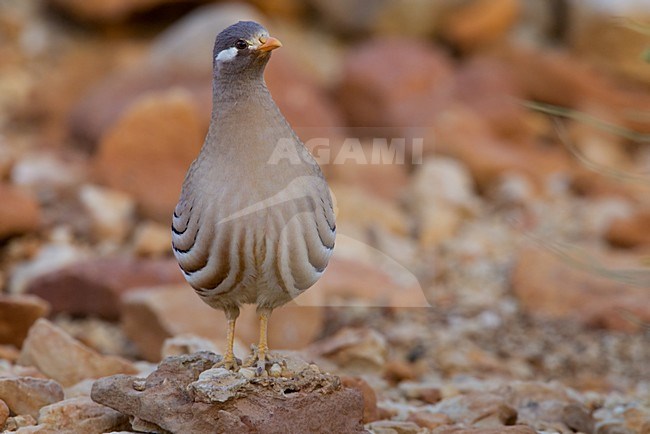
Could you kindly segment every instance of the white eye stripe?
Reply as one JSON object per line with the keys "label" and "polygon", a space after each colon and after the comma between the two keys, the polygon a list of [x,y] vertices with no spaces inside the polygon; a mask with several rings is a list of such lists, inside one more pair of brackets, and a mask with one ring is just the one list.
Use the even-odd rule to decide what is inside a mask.
{"label": "white eye stripe", "polygon": [[217,62],[226,62],[231,60],[236,56],[238,51],[235,47],[233,47],[226,49],[219,52],[215,59]]}

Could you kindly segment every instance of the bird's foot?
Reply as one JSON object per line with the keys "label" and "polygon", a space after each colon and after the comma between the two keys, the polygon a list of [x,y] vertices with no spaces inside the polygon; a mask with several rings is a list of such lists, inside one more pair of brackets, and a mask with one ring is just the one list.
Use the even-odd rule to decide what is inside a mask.
{"label": "bird's foot", "polygon": [[266,371],[267,366],[271,366],[274,362],[269,357],[268,350],[260,351],[257,346],[253,345],[252,348],[252,353],[250,357],[243,363],[242,367],[247,368],[254,368],[256,376],[262,376]]}
{"label": "bird's foot", "polygon": [[223,368],[232,371],[237,371],[241,362],[231,354],[225,354],[222,360],[214,364],[211,368]]}

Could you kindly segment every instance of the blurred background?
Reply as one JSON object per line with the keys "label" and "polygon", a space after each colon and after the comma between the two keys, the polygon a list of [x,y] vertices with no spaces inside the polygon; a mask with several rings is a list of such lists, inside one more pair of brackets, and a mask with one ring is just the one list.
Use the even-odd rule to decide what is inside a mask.
{"label": "blurred background", "polygon": [[[268,87],[292,127],[321,160],[336,199],[339,234],[335,255],[323,279],[302,298],[274,313],[270,325],[271,348],[303,350],[343,371],[363,374],[383,401],[406,397],[402,384],[425,384],[449,392],[459,377],[479,381],[555,380],[581,391],[630,394],[630,402],[646,404],[641,426],[650,427],[650,146],[650,3],[643,0],[287,0],[246,2],[147,0],[0,0],[0,355],[11,367],[19,358],[28,329],[42,316],[99,353],[152,362],[177,351],[223,345],[225,333],[223,314],[205,307],[184,281],[171,255],[169,226],[184,174],[201,147],[210,120],[212,47],[217,32],[243,18],[262,23],[284,46],[274,52],[265,74]],[[254,311],[246,310],[237,328],[240,356],[258,336]],[[390,139],[405,161],[370,161],[376,139]]]}

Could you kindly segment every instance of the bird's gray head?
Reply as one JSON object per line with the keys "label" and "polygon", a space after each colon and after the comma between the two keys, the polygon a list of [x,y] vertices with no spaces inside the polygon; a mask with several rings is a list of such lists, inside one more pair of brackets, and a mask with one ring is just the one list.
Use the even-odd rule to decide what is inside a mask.
{"label": "bird's gray head", "polygon": [[221,32],[216,39],[213,52],[213,61],[215,76],[232,76],[261,75],[270,57],[270,52],[282,45],[279,40],[269,36],[268,31],[258,23],[251,21],[241,21],[230,26]]}

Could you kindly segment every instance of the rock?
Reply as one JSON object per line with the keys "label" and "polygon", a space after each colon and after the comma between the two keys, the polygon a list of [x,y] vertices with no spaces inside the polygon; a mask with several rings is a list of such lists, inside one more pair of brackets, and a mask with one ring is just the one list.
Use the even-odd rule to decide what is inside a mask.
{"label": "rock", "polygon": [[217,353],[220,351],[212,340],[189,334],[184,334],[169,338],[164,341],[161,353],[162,358],[192,354],[201,351],[205,351]]}
{"label": "rock", "polygon": [[399,384],[399,387],[406,397],[410,399],[417,399],[429,404],[437,404],[442,398],[442,392],[439,387],[439,385],[425,382],[406,381]]}
{"label": "rock", "polygon": [[363,418],[363,423],[366,424],[375,421],[379,419],[379,414],[377,406],[377,398],[375,392],[367,382],[360,377],[342,376],[341,379],[341,384],[345,387],[358,389],[362,393],[364,405]]}
{"label": "rock", "polygon": [[48,3],[64,11],[79,20],[92,23],[103,22],[109,23],[122,21],[137,13],[140,13],[171,2],[171,0],[113,0],[108,2],[90,3],[79,0],[49,0]]}
{"label": "rock", "polygon": [[64,151],[56,153],[39,150],[22,156],[13,166],[11,172],[11,179],[14,184],[27,188],[40,194],[50,194],[74,188],[81,183],[87,175],[86,162],[77,156],[69,154]]}
{"label": "rock", "polygon": [[14,266],[10,276],[9,285],[9,292],[14,294],[25,293],[32,281],[43,275],[54,271],[69,264],[85,259],[88,255],[88,251],[73,244],[71,240],[67,239],[63,240],[55,240],[38,246],[37,253],[30,255],[29,261],[25,261]]}
{"label": "rock", "polygon": [[517,420],[517,412],[513,407],[509,406],[501,396],[492,393],[478,392],[473,392],[465,395],[461,395],[445,399],[441,401],[433,407],[432,411],[436,413],[443,413],[450,417],[454,422],[484,428],[497,428],[506,425],[514,425]]}
{"label": "rock", "polygon": [[463,164],[454,159],[444,158],[432,158],[425,160],[415,173],[408,198],[409,207],[416,216],[420,243],[424,246],[433,246],[453,236],[466,217],[476,213],[479,203],[478,199],[475,195],[473,183],[470,173]]}
{"label": "rock", "polygon": [[125,293],[137,287],[184,282],[183,276],[174,260],[168,260],[113,258],[98,258],[72,264],[41,276],[31,281],[26,292],[45,298],[51,305],[54,313],[64,312],[75,315],[98,316],[113,320],[118,319],[121,313],[120,297]]}
{"label": "rock", "polygon": [[130,196],[121,192],[115,191],[92,185],[83,185],[79,192],[79,199],[85,211],[89,214],[95,239],[101,241],[109,241],[117,243],[122,243],[132,228],[135,211],[135,202]]}
{"label": "rock", "polygon": [[475,112],[480,114],[494,132],[500,136],[508,138],[520,138],[529,137],[533,131],[529,123],[529,113],[518,100],[526,98],[524,94],[508,64],[492,56],[483,55],[471,58],[460,66],[454,80],[454,98]]}
{"label": "rock", "polygon": [[515,26],[520,13],[522,3],[518,0],[474,0],[452,11],[443,22],[441,33],[445,38],[458,47],[464,50],[469,50],[486,47],[503,41],[508,32]]}
{"label": "rock", "polygon": [[[357,389],[342,388],[337,377],[316,373],[309,368],[288,379],[268,377],[250,380],[239,374],[223,370],[211,370],[210,378],[199,379],[200,375],[211,367],[220,358],[210,353],[197,353],[193,355],[167,358],[160,365],[158,369],[144,380],[122,375],[100,379],[93,385],[92,400],[117,410],[132,417],[134,426],[147,426],[149,431],[192,432],[255,432],[263,428],[264,432],[292,433],[307,432],[362,432],[363,402],[361,393]],[[232,390],[230,394],[224,395],[225,390]]]}
{"label": "rock", "polygon": [[172,89],[168,91],[146,94],[135,101],[129,108],[104,135],[100,143],[95,162],[95,167],[100,181],[111,188],[123,191],[132,195],[144,215],[162,222],[169,219],[180,193],[180,189],[188,167],[198,153],[202,144],[204,131],[199,115],[190,95],[184,90]]}
{"label": "rock", "polygon": [[[188,333],[225,344],[226,321],[223,313],[210,307],[201,300],[188,285],[170,285],[156,288],[143,289],[126,294],[123,299],[123,313],[122,322],[125,333],[134,342],[145,359],[155,361],[160,359],[161,350],[165,340],[174,336]],[[302,348],[313,341],[320,331],[323,323],[324,312],[321,306],[299,306],[292,302],[274,311],[268,326],[269,344],[272,349],[291,349]],[[252,305],[243,306],[237,325],[236,335],[245,347],[258,342],[258,318]],[[301,324],[300,328],[295,327],[296,322]]]}
{"label": "rock", "polygon": [[636,280],[646,282],[641,274],[637,279],[634,271],[613,271],[618,266],[628,268],[635,263],[641,268],[641,256],[636,254],[607,252],[601,253],[575,251],[561,246],[559,253],[553,254],[550,248],[557,249],[557,246],[549,245],[549,252],[538,248],[527,248],[518,254],[518,261],[513,271],[511,279],[513,290],[525,311],[538,317],[556,319],[564,319],[591,326],[631,332],[638,331],[641,325],[650,321],[650,308],[647,291],[642,284],[635,285]]}
{"label": "rock", "polygon": [[18,364],[29,366],[34,366],[51,378],[55,380],[65,387],[70,386],[86,378],[97,378],[118,373],[135,373],[135,369],[131,363],[119,357],[114,356],[102,355],[85,346],[45,319],[39,319],[31,328],[22,349]]}
{"label": "rock", "polygon": [[39,432],[31,428],[37,424],[37,420],[33,416],[29,415],[16,415],[18,416],[9,417],[6,422],[4,428],[6,432],[15,431],[20,434],[26,433]]}
{"label": "rock", "polygon": [[563,424],[568,421],[573,425],[585,428],[590,417],[586,409],[569,394],[568,390],[558,383],[524,382],[512,382],[495,391],[509,404],[518,411],[518,422],[526,424],[538,429],[542,429],[549,424]]}
{"label": "rock", "polygon": [[338,365],[345,368],[346,372],[353,372],[366,373],[370,371],[376,371],[383,367],[386,362],[388,350],[386,340],[383,335],[373,329],[363,328],[344,328],[331,337],[316,343],[309,349],[309,352],[320,357],[324,357],[333,361]]}
{"label": "rock", "polygon": [[47,405],[60,401],[64,399],[64,393],[61,385],[52,380],[47,380],[29,377],[0,377],[0,399],[5,402],[13,414],[24,415],[30,415],[37,418],[41,408]]}
{"label": "rock", "polygon": [[171,250],[171,232],[169,226],[159,223],[151,221],[147,221],[139,225],[136,229],[133,238],[133,249],[134,253],[140,256],[153,257],[163,256],[169,254]]}
{"label": "rock", "polygon": [[[646,3],[635,0],[614,2],[592,2],[588,3],[576,2],[569,3],[571,10],[569,14],[570,22],[567,27],[569,31],[569,41],[574,52],[592,63],[631,79],[650,84],[650,77],[647,70],[648,65],[641,54],[647,50],[647,35],[641,30],[634,27],[633,23],[639,23],[639,27],[650,18],[650,9]],[[618,17],[617,21],[611,18]]]}
{"label": "rock", "polygon": [[416,424],[421,427],[433,430],[439,427],[453,424],[453,421],[450,417],[443,413],[433,413],[425,411],[418,411],[413,413],[409,416],[407,420]]}
{"label": "rock", "polygon": [[41,214],[39,205],[35,198],[27,191],[9,184],[0,182],[0,197],[2,197],[3,205],[0,209],[0,240],[13,235],[18,235],[37,230],[40,226]]}
{"label": "rock", "polygon": [[21,347],[29,329],[36,320],[47,315],[50,310],[48,303],[38,297],[26,295],[18,295],[14,296],[0,295],[0,343],[14,345],[17,347]]}
{"label": "rock", "polygon": [[453,426],[445,426],[437,428],[432,431],[432,434],[535,434],[538,432],[527,426],[523,425],[512,426],[495,428],[469,428]]}
{"label": "rock", "polygon": [[646,247],[650,246],[650,231],[647,230],[650,226],[650,209],[645,209],[637,212],[629,216],[615,219],[607,230],[606,237],[608,242],[617,247]]}
{"label": "rock", "polygon": [[379,421],[369,424],[369,429],[376,434],[426,434],[427,430],[422,428],[414,422],[405,421],[382,420],[384,421]]}
{"label": "rock", "polygon": [[[453,69],[450,58],[444,53],[425,44],[406,39],[382,39],[361,44],[349,50],[343,66],[342,81],[338,90],[340,103],[351,126],[362,127],[383,126],[376,131],[381,138],[389,135],[390,129],[384,127],[411,127],[421,125],[429,125],[423,122],[439,110],[440,106],[447,103],[450,97],[453,81]],[[374,130],[368,127],[367,134],[372,134]],[[386,63],[386,59],[393,59],[390,64]],[[396,130],[397,135],[401,136],[400,131]]]}
{"label": "rock", "polygon": [[126,429],[130,429],[128,417],[114,410],[94,402],[88,397],[77,397],[64,400],[42,408],[38,420],[39,424],[51,432],[63,432],[71,434],[100,434],[112,431]]}
{"label": "rock", "polygon": [[10,414],[10,411],[7,405],[4,401],[0,399],[0,427],[4,427],[7,420]]}

